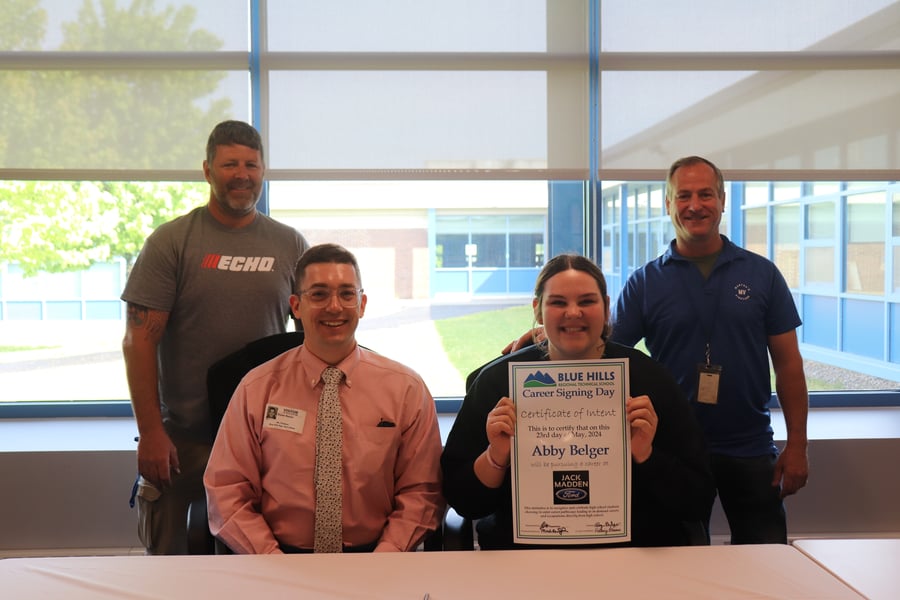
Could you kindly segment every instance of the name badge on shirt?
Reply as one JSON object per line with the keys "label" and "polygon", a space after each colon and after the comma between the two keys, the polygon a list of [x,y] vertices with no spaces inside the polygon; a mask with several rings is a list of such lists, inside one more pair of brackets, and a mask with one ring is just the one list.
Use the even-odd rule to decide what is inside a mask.
{"label": "name badge on shirt", "polygon": [[306,411],[299,409],[271,404],[267,404],[265,412],[264,427],[270,429],[289,431],[296,433],[301,433],[304,426],[306,415]]}
{"label": "name badge on shirt", "polygon": [[717,404],[717,399],[719,380],[723,368],[719,365],[710,365],[699,363],[697,366],[699,380],[698,383],[697,402],[707,404]]}

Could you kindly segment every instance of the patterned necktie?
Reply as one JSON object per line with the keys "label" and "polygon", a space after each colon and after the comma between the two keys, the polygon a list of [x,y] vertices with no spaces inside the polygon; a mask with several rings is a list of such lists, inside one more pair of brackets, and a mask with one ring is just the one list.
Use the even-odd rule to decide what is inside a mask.
{"label": "patterned necktie", "polygon": [[342,428],[341,407],[337,388],[344,374],[337,367],[327,367],[321,376],[325,384],[320,399],[316,427],[316,458],[315,477],[316,499],[314,552],[341,552],[343,539],[342,532]]}

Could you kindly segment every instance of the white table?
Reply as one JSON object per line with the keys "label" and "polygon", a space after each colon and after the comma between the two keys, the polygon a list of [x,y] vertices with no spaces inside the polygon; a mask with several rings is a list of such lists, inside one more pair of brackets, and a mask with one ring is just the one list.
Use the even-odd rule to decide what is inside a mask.
{"label": "white table", "polygon": [[793,541],[794,546],[864,596],[871,599],[897,600],[900,596],[900,539],[804,539]]}
{"label": "white table", "polygon": [[486,598],[513,600],[557,598],[697,599],[778,598],[797,600],[860,599],[853,590],[792,546],[779,545],[631,549],[545,550],[323,555],[146,557],[138,556],[47,558],[13,558],[0,560],[0,598],[20,600],[58,598],[69,600],[136,599],[210,599],[338,598],[366,600],[421,600],[427,591],[431,600],[446,600]]}

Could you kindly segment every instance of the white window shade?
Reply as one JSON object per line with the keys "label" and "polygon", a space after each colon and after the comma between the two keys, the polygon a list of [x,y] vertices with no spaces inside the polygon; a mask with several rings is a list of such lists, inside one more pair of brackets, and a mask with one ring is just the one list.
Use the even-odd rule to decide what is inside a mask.
{"label": "white window shade", "polygon": [[[533,171],[546,175],[548,169],[577,170],[586,175],[588,148],[583,101],[586,78],[574,77],[581,89],[553,89],[551,102],[550,77],[543,71],[304,71],[272,73],[270,80],[271,93],[269,137],[272,169],[329,170],[406,170],[442,172]],[[550,126],[580,133],[554,147],[551,143]]]}
{"label": "white window shade", "polygon": [[585,0],[343,0],[339,2],[316,0],[267,0],[268,50],[280,52],[541,52],[547,49],[547,30],[548,14],[583,7]]}
{"label": "white window shade", "polygon": [[[600,157],[601,170],[664,169],[677,157],[700,153],[727,170],[799,170],[803,171],[890,170],[900,167],[900,70],[876,69],[871,70],[767,71],[748,74],[699,71],[608,73],[603,75],[603,146]],[[700,92],[689,104],[673,110],[663,100],[671,95],[677,107],[680,84],[686,88],[685,96]],[[620,123],[622,113],[635,115],[631,132]],[[625,89],[631,99],[627,107],[620,97]]]}
{"label": "white window shade", "polygon": [[896,34],[896,21],[900,6],[896,0],[755,0],[751,2],[724,2],[720,0],[691,0],[688,4],[667,0],[600,0],[601,20],[601,52],[748,52],[803,51],[814,48],[823,49],[863,50],[898,49]]}
{"label": "white window shade", "polygon": [[584,0],[471,1],[351,2],[344,5],[339,19],[330,3],[271,0],[268,4],[268,46],[261,56],[261,66],[268,79],[263,89],[263,131],[271,146],[271,179],[300,178],[415,178],[586,179],[589,175],[588,1]]}
{"label": "white window shade", "polygon": [[169,0],[152,2],[135,2],[128,0],[109,2],[74,0],[28,0],[3,3],[3,13],[0,17],[0,51],[41,51],[142,52],[151,51],[166,52],[183,50],[190,51],[247,51],[249,47],[249,31],[250,13],[248,0]]}
{"label": "white window shade", "polygon": [[895,179],[890,173],[900,167],[900,41],[900,2],[889,0],[861,0],[854,2],[811,0],[726,3],[709,0],[691,2],[691,10],[664,0],[637,3],[620,0],[602,0],[601,8],[601,121],[600,178],[629,178],[658,173],[682,155],[699,154],[712,159],[733,178],[859,179]]}
{"label": "white window shade", "polygon": [[52,170],[56,177],[80,179],[85,171],[92,171],[90,177],[130,177],[131,173],[142,170],[179,179],[180,171],[199,177],[209,131],[216,122],[228,118],[249,119],[248,93],[249,77],[247,71],[201,70],[126,70],[91,68],[86,70],[0,71],[0,114],[16,115],[0,123],[0,169],[11,169],[10,178],[27,177],[16,173],[22,170]]}

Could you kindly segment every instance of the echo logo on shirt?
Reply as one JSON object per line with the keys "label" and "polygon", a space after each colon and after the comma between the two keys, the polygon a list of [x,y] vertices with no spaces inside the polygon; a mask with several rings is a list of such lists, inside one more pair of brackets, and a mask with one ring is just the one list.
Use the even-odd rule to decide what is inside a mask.
{"label": "echo logo on shirt", "polygon": [[201,268],[208,269],[215,269],[236,272],[269,272],[273,271],[275,263],[275,258],[266,256],[259,257],[230,256],[214,254],[208,254],[202,259]]}

